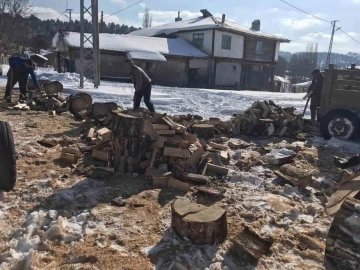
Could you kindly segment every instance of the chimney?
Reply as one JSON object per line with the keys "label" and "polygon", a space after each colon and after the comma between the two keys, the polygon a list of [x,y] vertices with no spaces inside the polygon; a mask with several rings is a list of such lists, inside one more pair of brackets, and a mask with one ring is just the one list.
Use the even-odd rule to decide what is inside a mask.
{"label": "chimney", "polygon": [[213,17],[213,16],[207,9],[203,9],[199,11],[203,14],[203,16],[204,18]]}
{"label": "chimney", "polygon": [[252,23],[251,30],[258,31],[260,31],[260,20],[254,20]]}
{"label": "chimney", "polygon": [[178,16],[179,17],[175,18],[175,22],[182,21],[182,18],[180,16],[180,11],[178,12]]}
{"label": "chimney", "polygon": [[225,22],[225,14],[223,14],[222,17],[222,24],[226,23]]}

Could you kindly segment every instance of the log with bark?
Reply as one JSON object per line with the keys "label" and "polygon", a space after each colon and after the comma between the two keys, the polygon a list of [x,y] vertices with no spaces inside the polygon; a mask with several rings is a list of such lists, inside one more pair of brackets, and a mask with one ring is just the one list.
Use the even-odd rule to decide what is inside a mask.
{"label": "log with bark", "polygon": [[340,209],[337,213],[333,221],[328,234],[326,243],[325,262],[336,269],[359,269],[360,265],[359,257],[360,255],[360,239],[359,235],[360,231],[360,223],[359,219],[360,213],[360,201],[353,198],[348,198],[343,203]]}
{"label": "log with bark", "polygon": [[113,113],[112,128],[112,133],[111,142],[114,159],[114,164],[116,171],[119,171],[123,173],[138,173],[141,169],[140,164],[144,159],[146,152],[147,141],[146,140],[146,136],[142,135],[141,134],[144,126],[144,122],[143,118],[134,117],[132,116],[120,113]]}
{"label": "log with bark", "polygon": [[209,139],[213,137],[214,137],[215,133],[215,129],[214,125],[210,124],[194,124],[192,127],[192,131],[197,134],[199,138]]}
{"label": "log with bark", "polygon": [[220,244],[224,242],[227,236],[227,227],[226,212],[224,209],[212,206],[208,207],[182,199],[173,200],[171,207],[172,215],[171,225],[175,232],[181,236],[190,239],[194,244],[201,245],[209,245]]}

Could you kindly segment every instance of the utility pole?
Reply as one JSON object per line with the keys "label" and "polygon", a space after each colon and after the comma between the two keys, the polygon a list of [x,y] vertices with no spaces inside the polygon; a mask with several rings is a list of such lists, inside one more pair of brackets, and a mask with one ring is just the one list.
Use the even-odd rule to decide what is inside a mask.
{"label": "utility pole", "polygon": [[335,30],[336,26],[336,22],[338,22],[338,20],[333,20],[335,21],[332,21],[333,26],[331,38],[329,46],[329,48],[326,62],[325,69],[329,67],[328,66],[330,63],[332,50],[333,42],[335,31],[339,30],[341,28],[339,28]]}
{"label": "utility pole", "polygon": [[70,22],[72,22],[72,10],[74,9],[67,9],[65,10],[69,12],[69,16],[65,15],[67,17],[68,17]]}
{"label": "utility pole", "polygon": [[100,30],[102,33],[103,29],[104,17],[103,11],[101,11],[101,19]]}
{"label": "utility pole", "polygon": [[[100,85],[100,61],[99,38],[99,31],[98,8],[98,0],[91,0],[91,7],[85,7],[84,0],[80,0],[80,24],[81,28],[80,35],[80,87],[83,88],[85,79],[84,75],[86,74],[88,80],[93,80],[95,89]],[[85,14],[88,13],[91,17],[91,21],[89,22],[92,26],[92,33],[85,33]],[[90,61],[85,65],[85,58]],[[86,50],[85,49],[85,43],[87,43]],[[91,46],[89,49],[89,44]]]}

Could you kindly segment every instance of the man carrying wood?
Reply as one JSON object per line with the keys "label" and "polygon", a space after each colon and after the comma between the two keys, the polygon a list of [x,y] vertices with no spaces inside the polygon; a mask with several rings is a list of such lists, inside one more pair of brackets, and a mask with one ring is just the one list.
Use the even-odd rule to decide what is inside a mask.
{"label": "man carrying wood", "polygon": [[321,99],[321,95],[323,84],[324,77],[322,73],[321,73],[319,69],[314,69],[311,74],[313,77],[312,83],[308,89],[308,93],[312,91],[312,94],[310,95],[311,101],[310,106],[311,116],[311,120],[314,121],[320,121],[319,116],[319,111]]}
{"label": "man carrying wood", "polygon": [[151,93],[152,85],[151,80],[147,74],[139,67],[135,65],[132,61],[128,59],[124,62],[126,67],[129,72],[130,76],[135,88],[135,92],[133,102],[134,100],[134,109],[138,109],[140,106],[141,101],[144,96],[144,101],[147,107],[150,111],[151,112],[155,112],[153,104],[151,101]]}
{"label": "man carrying wood", "polygon": [[19,102],[23,102],[26,100],[27,86],[27,82],[29,74],[30,74],[35,85],[38,90],[40,90],[34,71],[34,65],[31,59],[24,59],[20,57],[10,57],[9,60],[9,65],[10,67],[6,77],[8,77],[7,82],[6,88],[5,97],[6,102],[11,103],[11,92],[16,83],[19,83],[20,95]]}

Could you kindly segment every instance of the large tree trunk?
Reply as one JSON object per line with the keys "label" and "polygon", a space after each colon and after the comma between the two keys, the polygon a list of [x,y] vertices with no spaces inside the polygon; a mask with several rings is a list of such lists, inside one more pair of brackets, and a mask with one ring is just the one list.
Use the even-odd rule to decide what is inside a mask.
{"label": "large tree trunk", "polygon": [[335,216],[335,217],[329,231],[326,243],[326,249],[325,256],[326,262],[332,270],[331,266],[335,267],[333,269],[359,269],[360,263],[360,217],[360,201],[353,198],[348,198],[343,203],[340,209]]}
{"label": "large tree trunk", "polygon": [[146,152],[146,136],[141,134],[144,124],[143,118],[134,117],[120,113],[115,113],[112,122],[112,146],[115,170],[124,173],[138,173],[141,169],[140,164],[143,160],[145,156]]}
{"label": "large tree trunk", "polygon": [[172,214],[172,218],[171,225],[176,232],[183,237],[189,238],[194,244],[203,245],[207,244],[209,245],[220,244],[225,241],[227,234],[227,228],[226,213],[224,209],[216,207],[208,207],[201,205],[182,199],[177,199],[171,204]]}

